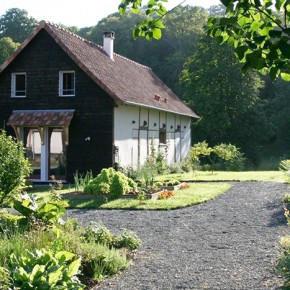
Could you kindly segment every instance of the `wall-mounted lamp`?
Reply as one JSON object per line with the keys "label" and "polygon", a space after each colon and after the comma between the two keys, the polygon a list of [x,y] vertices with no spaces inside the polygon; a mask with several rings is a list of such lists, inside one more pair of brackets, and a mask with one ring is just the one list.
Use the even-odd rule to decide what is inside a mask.
{"label": "wall-mounted lamp", "polygon": [[148,121],[144,121],[143,124],[144,127],[146,127],[148,123],[146,122]]}
{"label": "wall-mounted lamp", "polygon": [[181,128],[181,126],[179,124],[177,127],[177,130],[180,130]]}
{"label": "wall-mounted lamp", "polygon": [[186,126],[184,126],[184,129],[186,129]]}
{"label": "wall-mounted lamp", "polygon": [[173,126],[171,124],[170,128],[173,129]]}
{"label": "wall-mounted lamp", "polygon": [[135,124],[137,122],[134,120],[132,120],[132,124]]}
{"label": "wall-mounted lamp", "polygon": [[157,123],[154,123],[154,127],[158,126],[157,125]]}
{"label": "wall-mounted lamp", "polygon": [[85,140],[87,142],[91,141],[91,138],[90,137],[86,137]]}
{"label": "wall-mounted lamp", "polygon": [[167,128],[166,127],[166,124],[164,122],[163,124],[163,129]]}

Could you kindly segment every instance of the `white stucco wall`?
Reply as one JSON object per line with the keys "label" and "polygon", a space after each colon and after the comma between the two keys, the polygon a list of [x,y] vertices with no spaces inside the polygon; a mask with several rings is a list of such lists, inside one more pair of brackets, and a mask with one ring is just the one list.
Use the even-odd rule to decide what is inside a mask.
{"label": "white stucco wall", "polygon": [[[159,146],[159,130],[166,126],[166,136],[167,154],[166,159],[168,163],[179,162],[186,157],[190,149],[191,141],[190,118],[167,112],[133,106],[128,106],[125,105],[114,108],[114,145],[118,147],[118,155],[115,156],[116,160],[123,167],[131,166],[135,168],[144,163],[151,152],[152,140],[155,148],[155,153],[157,153],[158,149],[164,150],[165,146]],[[179,124],[181,130],[177,130]]]}

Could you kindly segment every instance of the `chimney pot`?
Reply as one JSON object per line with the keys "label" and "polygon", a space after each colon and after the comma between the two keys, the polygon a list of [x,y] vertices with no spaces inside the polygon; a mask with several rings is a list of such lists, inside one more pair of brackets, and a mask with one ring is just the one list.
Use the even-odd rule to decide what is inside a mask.
{"label": "chimney pot", "polygon": [[114,52],[113,48],[115,36],[115,33],[112,31],[108,31],[110,32],[103,32],[103,49],[106,54],[113,60],[113,56]]}

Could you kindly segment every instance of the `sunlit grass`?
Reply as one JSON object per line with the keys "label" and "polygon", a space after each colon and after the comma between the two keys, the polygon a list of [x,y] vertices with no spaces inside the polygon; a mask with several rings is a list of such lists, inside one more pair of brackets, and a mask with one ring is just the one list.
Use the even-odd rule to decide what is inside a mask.
{"label": "sunlit grass", "polygon": [[135,198],[117,199],[109,201],[105,203],[99,204],[97,200],[71,199],[68,201],[70,207],[79,208],[89,208],[112,209],[121,209],[144,210],[170,210],[189,206],[207,201],[216,197],[228,190],[232,185],[224,183],[212,184],[203,184],[191,184],[189,188],[175,191],[173,197],[167,199],[159,200],[150,200],[140,201]]}
{"label": "sunlit grass", "polygon": [[285,176],[283,172],[279,171],[246,171],[242,172],[220,171],[196,171],[192,172],[180,174],[173,174],[161,176],[157,179],[162,179],[169,178],[190,181],[221,181],[266,181],[285,182]]}

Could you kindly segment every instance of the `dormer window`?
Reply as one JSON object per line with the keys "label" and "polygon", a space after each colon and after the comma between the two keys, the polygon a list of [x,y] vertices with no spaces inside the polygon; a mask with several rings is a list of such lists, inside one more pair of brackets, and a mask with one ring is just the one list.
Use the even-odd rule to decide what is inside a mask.
{"label": "dormer window", "polygon": [[12,73],[12,80],[11,85],[12,83],[11,90],[11,97],[19,98],[26,97],[26,73],[22,73],[24,72],[20,73]]}
{"label": "dormer window", "polygon": [[66,97],[75,96],[75,72],[73,71],[60,71],[59,74],[59,96]]}

